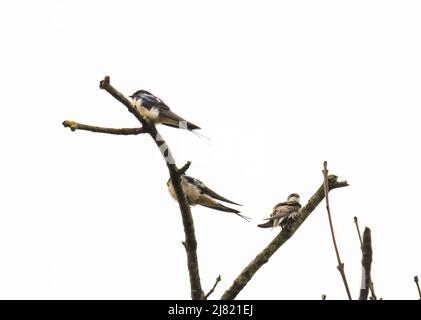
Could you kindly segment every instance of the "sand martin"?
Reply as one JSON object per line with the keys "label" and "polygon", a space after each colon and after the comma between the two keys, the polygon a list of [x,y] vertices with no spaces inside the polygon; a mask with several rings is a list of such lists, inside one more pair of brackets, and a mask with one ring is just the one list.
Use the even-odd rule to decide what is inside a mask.
{"label": "sand martin", "polygon": [[269,219],[268,217],[264,220],[269,220],[268,222],[258,225],[258,227],[265,228],[270,228],[270,227],[274,228],[280,225],[283,227],[288,220],[295,218],[299,211],[301,207],[300,200],[300,196],[296,193],[292,193],[294,194],[289,195],[286,202],[282,202],[278,204],[274,207]]}
{"label": "sand martin", "polygon": [[[196,205],[200,205],[217,210],[221,211],[230,212],[235,214],[241,217],[247,221],[250,221],[250,218],[243,215],[238,210],[227,207],[218,202],[213,199],[215,199],[226,202],[232,204],[241,206],[240,204],[236,203],[225,198],[219,195],[210,189],[203,183],[199,180],[189,176],[183,174],[181,177],[181,184],[187,198],[188,203],[192,206]],[[167,183],[168,188],[169,192],[174,199],[177,200],[174,188],[170,178]]]}
{"label": "sand martin", "polygon": [[170,110],[170,108],[159,98],[149,92],[145,90],[139,90],[130,96],[129,96],[132,100],[132,105],[137,108],[141,115],[146,119],[156,124],[160,123],[172,127],[186,129],[190,131],[201,128],[189,122],[179,116]]}

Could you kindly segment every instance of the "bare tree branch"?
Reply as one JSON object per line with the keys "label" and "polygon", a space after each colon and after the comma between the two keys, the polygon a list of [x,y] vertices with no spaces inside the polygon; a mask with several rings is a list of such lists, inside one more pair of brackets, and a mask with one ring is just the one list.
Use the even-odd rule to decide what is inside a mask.
{"label": "bare tree branch", "polygon": [[[374,288],[374,284],[371,278],[371,271],[370,273],[370,282],[369,287],[371,295],[370,300],[377,300],[377,296],[376,296]],[[355,223],[358,235],[361,247],[361,250],[363,250],[363,240],[362,240],[360,231],[358,221],[358,219],[355,215],[354,219],[354,223]],[[364,251],[363,254],[364,256]]]}
{"label": "bare tree branch", "polygon": [[367,300],[369,291],[371,275],[372,252],[371,239],[371,230],[366,226],[363,236],[362,247],[362,280],[360,292],[359,300]]}
{"label": "bare tree branch", "polygon": [[360,243],[360,248],[361,246],[361,249],[363,244],[361,235],[358,222],[358,219],[355,215],[354,220],[354,222],[356,226],[357,231]]}
{"label": "bare tree branch", "polygon": [[213,286],[208,293],[204,296],[204,300],[207,300],[209,296],[213,293],[216,287],[221,280],[221,276],[220,275],[216,278],[215,282]]}
{"label": "bare tree branch", "polygon": [[421,300],[421,292],[419,284],[418,276],[414,276],[414,281],[416,284],[420,298],[419,300]]}
{"label": "bare tree branch", "polygon": [[341,275],[349,300],[352,300],[351,294],[348,285],[344,269],[344,263],[341,262],[339,251],[337,245],[335,236],[333,226],[330,209],[329,202],[328,194],[329,190],[328,174],[327,165],[327,161],[324,161],[324,167],[323,171],[324,181],[324,191],[326,203],[326,207],[328,215],[329,223],[333,242],[336,255],[338,263],[337,267]]}
{"label": "bare tree branch", "polygon": [[[124,95],[114,88],[110,83],[110,77],[106,76],[100,83],[100,88],[106,91],[123,104],[138,120],[142,125],[142,131],[149,134],[161,152],[168,168],[172,182],[177,198],[182,218],[185,235],[185,240],[184,242],[187,254],[187,262],[190,280],[191,292],[191,296],[193,300],[199,300],[204,298],[204,294],[201,286],[198,261],[197,256],[197,243],[195,235],[193,219],[191,213],[190,208],[183,190],[181,186],[179,169],[177,167],[173,156],[167,144],[154,125],[143,118],[139,112]],[[71,129],[81,129],[75,127],[74,123],[68,123]],[[83,125],[85,129],[92,126]],[[94,132],[100,132],[98,130]]]}
{"label": "bare tree branch", "polygon": [[137,128],[109,128],[96,126],[88,125],[66,120],[62,123],[64,127],[67,127],[71,129],[71,131],[82,130],[94,132],[98,133],[102,133],[118,135],[136,135],[140,134],[145,133],[145,131],[143,127]]}
{"label": "bare tree branch", "polygon": [[110,78],[111,77],[107,76],[102,80],[101,79],[99,88],[107,91],[107,92],[124,105],[125,105],[129,112],[131,112],[145,128],[148,133],[155,136],[152,137],[156,139],[156,129],[153,124],[147,121],[142,117],[140,113],[131,103],[126,97],[125,95],[121,93],[113,87],[111,86],[110,82]]}
{"label": "bare tree branch", "polygon": [[[230,288],[226,290],[221,299],[224,300],[233,300],[238,294],[247,284],[251,280],[254,275],[284,243],[290,239],[292,235],[296,232],[301,225],[320,203],[324,197],[324,186],[322,185],[310,199],[306,205],[300,210],[298,215],[290,224],[283,228],[280,232],[248,265],[239,275],[234,281]],[[329,190],[349,186],[346,181],[337,182],[337,176],[331,175],[328,178],[328,184]]]}
{"label": "bare tree branch", "polygon": [[179,173],[180,175],[185,174],[185,173],[189,168],[191,164],[191,161],[188,161],[183,167],[179,169]]}

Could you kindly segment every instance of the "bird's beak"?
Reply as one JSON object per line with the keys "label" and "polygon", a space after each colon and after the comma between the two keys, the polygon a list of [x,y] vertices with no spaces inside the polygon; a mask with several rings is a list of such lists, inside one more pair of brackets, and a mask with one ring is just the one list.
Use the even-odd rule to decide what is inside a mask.
{"label": "bird's beak", "polygon": [[128,96],[133,99],[133,95]]}

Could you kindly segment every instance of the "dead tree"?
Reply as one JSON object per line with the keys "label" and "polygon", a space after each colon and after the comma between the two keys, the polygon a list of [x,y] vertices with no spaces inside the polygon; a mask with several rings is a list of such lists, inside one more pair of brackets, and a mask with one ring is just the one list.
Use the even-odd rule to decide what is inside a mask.
{"label": "dead tree", "polygon": [[[142,126],[137,128],[107,128],[78,123],[73,121],[64,121],[63,125],[69,128],[73,131],[80,130],[102,133],[120,135],[131,135],[146,134],[151,137],[160,151],[164,159],[174,186],[182,218],[185,235],[185,240],[182,242],[186,250],[187,258],[187,265],[189,274],[191,291],[191,298],[194,300],[200,300],[207,299],[214,290],[220,279],[220,275],[217,279],[212,289],[205,295],[201,285],[197,252],[197,245],[194,224],[189,204],[180,183],[180,175],[186,172],[190,166],[190,162],[186,163],[182,168],[178,168],[174,158],[169,148],[164,139],[157,130],[154,124],[145,120],[139,112],[124,95],[114,88],[110,83],[110,79],[107,75],[100,83],[100,88],[106,91],[125,106],[129,112],[135,116]],[[234,281],[230,288],[226,290],[221,299],[234,299],[238,294],[247,284],[253,276],[285,242],[289,240],[307,218],[321,202],[325,196],[325,192],[335,189],[348,186],[347,181],[338,181],[337,177],[330,174],[327,178],[327,183],[322,184],[304,207],[300,211],[296,218],[279,232],[274,238],[247,266]]]}

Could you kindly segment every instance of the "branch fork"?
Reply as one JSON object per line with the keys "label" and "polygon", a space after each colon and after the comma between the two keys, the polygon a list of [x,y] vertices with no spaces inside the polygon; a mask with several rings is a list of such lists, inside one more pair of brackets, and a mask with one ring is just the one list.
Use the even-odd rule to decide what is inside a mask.
{"label": "branch fork", "polygon": [[197,253],[197,243],[194,230],[194,224],[189,205],[180,183],[180,174],[185,172],[191,164],[187,164],[180,169],[177,168],[175,161],[169,148],[164,139],[157,130],[154,124],[144,119],[140,113],[125,96],[113,87],[110,82],[110,77],[106,76],[100,83],[99,87],[107,92],[124,105],[125,105],[129,112],[135,116],[142,125],[140,128],[120,128],[122,129],[100,127],[83,124],[72,121],[64,121],[62,126],[70,128],[73,131],[78,130],[82,130],[94,132],[122,135],[134,135],[146,133],[151,137],[161,152],[166,163],[171,178],[173,182],[174,189],[177,196],[183,223],[185,234],[185,245],[187,256],[187,262],[190,280],[191,292],[191,296],[193,300],[200,300],[204,298],[204,294],[201,285]]}

